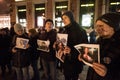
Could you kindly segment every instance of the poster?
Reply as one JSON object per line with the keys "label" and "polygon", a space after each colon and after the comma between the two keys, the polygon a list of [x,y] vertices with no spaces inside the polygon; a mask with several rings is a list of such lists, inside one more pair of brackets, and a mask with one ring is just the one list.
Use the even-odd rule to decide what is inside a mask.
{"label": "poster", "polygon": [[95,62],[101,63],[100,62],[100,49],[98,44],[79,44],[74,46],[78,51],[80,53],[80,57],[84,64],[85,63],[87,65],[92,67],[92,63]]}
{"label": "poster", "polygon": [[49,48],[50,42],[49,40],[45,41],[46,40],[37,40],[37,44],[38,46],[37,50],[40,50],[45,52],[49,52]]}
{"label": "poster", "polygon": [[29,41],[29,39],[21,38],[17,38],[16,41],[16,46],[14,47],[22,49],[26,49]]}

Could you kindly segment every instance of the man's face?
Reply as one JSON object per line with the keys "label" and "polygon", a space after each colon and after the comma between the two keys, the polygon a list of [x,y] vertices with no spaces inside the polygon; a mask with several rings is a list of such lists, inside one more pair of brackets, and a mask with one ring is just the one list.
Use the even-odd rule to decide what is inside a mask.
{"label": "man's face", "polygon": [[63,15],[62,18],[63,22],[65,26],[70,24],[71,22],[69,17],[65,15]]}
{"label": "man's face", "polygon": [[45,25],[45,29],[48,33],[53,27],[53,23],[48,21],[48,23],[47,21]]}
{"label": "man's face", "polygon": [[99,36],[105,38],[110,38],[114,33],[114,29],[105,23],[99,20],[96,22],[95,29],[96,31]]}

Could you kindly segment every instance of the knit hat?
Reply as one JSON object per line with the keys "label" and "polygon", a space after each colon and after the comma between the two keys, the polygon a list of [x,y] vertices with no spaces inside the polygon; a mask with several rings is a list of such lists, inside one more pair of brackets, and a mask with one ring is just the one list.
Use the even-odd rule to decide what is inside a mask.
{"label": "knit hat", "polygon": [[120,28],[120,14],[116,13],[107,13],[103,15],[96,20],[97,22],[99,20],[105,23],[111,27],[114,28],[115,31],[118,31]]}
{"label": "knit hat", "polygon": [[63,13],[61,17],[64,15],[68,16],[69,17],[71,22],[75,21],[74,20],[74,17],[72,12],[70,11],[65,11],[67,12]]}
{"label": "knit hat", "polygon": [[23,28],[21,24],[18,23],[14,25],[14,31],[17,32],[20,30],[23,30]]}

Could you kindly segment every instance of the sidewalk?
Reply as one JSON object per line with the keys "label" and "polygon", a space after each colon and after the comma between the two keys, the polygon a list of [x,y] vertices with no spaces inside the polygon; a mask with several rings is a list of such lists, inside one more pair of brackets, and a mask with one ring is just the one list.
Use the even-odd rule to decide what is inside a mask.
{"label": "sidewalk", "polygon": [[[5,74],[5,78],[3,79],[2,78],[1,76],[3,75],[0,75],[0,80],[11,80],[16,80],[16,77],[14,69],[12,73],[10,73],[6,72]],[[89,66],[84,66],[84,68],[82,72],[79,76],[79,79],[77,80],[85,80],[88,67]],[[56,75],[57,73],[57,80],[64,80],[64,76],[62,72],[58,69]],[[30,69],[30,78],[34,77],[33,76],[33,72],[31,67]],[[40,71],[40,76],[44,75],[43,74],[43,71]],[[42,78],[41,80],[43,80]]]}

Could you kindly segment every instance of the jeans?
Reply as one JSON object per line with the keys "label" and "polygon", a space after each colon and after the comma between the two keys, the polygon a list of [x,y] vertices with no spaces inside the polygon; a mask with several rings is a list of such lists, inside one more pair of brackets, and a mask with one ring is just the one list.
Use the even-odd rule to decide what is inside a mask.
{"label": "jeans", "polygon": [[20,68],[14,67],[16,72],[17,78],[17,80],[30,80],[29,77],[30,79],[29,74],[29,67]]}
{"label": "jeans", "polygon": [[56,80],[56,61],[50,61],[42,59],[41,58],[42,61],[44,72],[46,79],[47,80]]}

